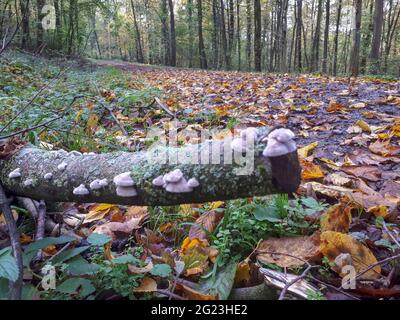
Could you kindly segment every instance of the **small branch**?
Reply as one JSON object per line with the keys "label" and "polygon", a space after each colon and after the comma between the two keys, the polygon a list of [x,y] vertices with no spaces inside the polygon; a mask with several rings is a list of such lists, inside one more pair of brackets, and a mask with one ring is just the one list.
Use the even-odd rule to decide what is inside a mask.
{"label": "small branch", "polygon": [[11,282],[10,289],[10,298],[13,300],[21,300],[23,279],[23,270],[22,251],[21,247],[20,238],[15,221],[10,208],[8,200],[1,184],[0,185],[0,207],[6,221],[14,257],[16,261],[18,268],[19,274],[17,279],[15,282]]}
{"label": "small branch", "polygon": [[306,269],[304,270],[302,274],[295,278],[291,281],[287,283],[286,284],[282,290],[279,296],[278,300],[283,300],[285,296],[288,289],[293,285],[299,281],[305,278],[312,268],[320,267],[318,266],[313,266],[308,263],[308,265]]}
{"label": "small branch", "polygon": [[187,298],[182,297],[178,295],[167,290],[159,289],[158,288],[157,293],[165,295],[169,297],[170,299],[173,298],[177,300],[187,300]]}
{"label": "small branch", "polygon": [[399,242],[393,234],[388,228],[385,222],[383,220],[383,227],[385,231],[396,245],[400,248],[400,244]]}
{"label": "small branch", "polygon": [[153,101],[149,106],[153,105],[155,102],[167,113],[171,116],[175,118],[176,115],[172,112],[162,103],[158,97],[155,97]]}
{"label": "small branch", "polygon": [[375,263],[371,265],[367,268],[358,274],[355,278],[356,280],[358,279],[363,275],[372,269],[379,265],[382,265],[387,263],[393,260],[400,259],[400,254],[397,254],[397,255],[390,257],[386,258]]}
{"label": "small branch", "polygon": [[[46,206],[44,201],[42,200],[41,200],[38,207],[38,211],[37,228],[36,232],[35,241],[37,241],[41,239],[43,239],[45,232],[46,212]],[[40,250],[39,249],[37,257],[41,257],[42,253],[42,250]]]}
{"label": "small branch", "polygon": [[112,108],[102,103],[96,99],[95,99],[102,107],[108,111],[110,115],[118,126],[119,126],[124,135],[124,136],[128,136],[128,133],[125,128],[120,122],[114,114]]}

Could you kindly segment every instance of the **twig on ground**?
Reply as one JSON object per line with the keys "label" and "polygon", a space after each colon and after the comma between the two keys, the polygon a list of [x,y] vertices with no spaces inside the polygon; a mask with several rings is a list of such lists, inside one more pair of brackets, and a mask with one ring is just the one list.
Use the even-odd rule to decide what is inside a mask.
{"label": "twig on ground", "polygon": [[[42,239],[43,239],[45,232],[46,212],[46,205],[44,201],[42,200],[39,202],[38,209],[37,228],[36,232],[35,241]],[[39,250],[38,253],[37,257],[40,258],[42,254],[42,250]]]}
{"label": "twig on ground", "polygon": [[396,245],[400,248],[400,244],[399,242],[393,234],[389,229],[386,224],[384,220],[383,223],[383,227],[385,231]]}
{"label": "twig on ground", "polygon": [[14,257],[16,261],[18,268],[19,275],[16,281],[10,283],[10,298],[13,300],[20,300],[22,295],[23,273],[22,248],[21,247],[20,238],[14,218],[11,211],[7,197],[1,184],[0,185],[0,206],[4,216],[7,226],[13,252]]}
{"label": "twig on ground", "polygon": [[182,297],[178,295],[167,290],[159,289],[158,288],[157,293],[159,293],[165,295],[171,298],[173,298],[177,300],[187,300],[187,298]]}
{"label": "twig on ground", "polygon": [[176,114],[169,110],[170,109],[166,107],[161,101],[158,97],[155,97],[152,103],[149,104],[149,107],[153,105],[155,103],[157,103],[161,108],[162,109],[171,116],[175,118],[176,116]]}
{"label": "twig on ground", "polygon": [[356,280],[360,278],[361,276],[369,271],[379,265],[383,265],[393,260],[400,259],[400,254],[398,254],[391,257],[386,258],[375,263],[371,265],[367,268],[358,274],[357,274],[355,278]]}
{"label": "twig on ground", "polygon": [[118,126],[119,126],[121,130],[125,136],[128,136],[128,133],[124,126],[123,126],[114,114],[112,108],[104,104],[96,99],[95,99],[102,107],[108,111],[110,115]]}

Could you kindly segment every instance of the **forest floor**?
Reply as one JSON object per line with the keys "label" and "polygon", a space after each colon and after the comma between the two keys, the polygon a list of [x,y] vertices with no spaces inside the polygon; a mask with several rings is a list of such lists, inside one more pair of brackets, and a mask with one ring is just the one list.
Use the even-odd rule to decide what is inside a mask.
{"label": "forest floor", "polygon": [[[54,218],[59,226],[79,237],[70,255],[59,254],[63,242],[46,241],[39,246],[33,241],[32,222],[21,207],[15,207],[25,252],[43,247],[46,261],[51,258],[57,269],[59,288],[48,291],[35,291],[34,295],[49,299],[118,298],[122,297],[157,298],[168,296],[174,299],[279,298],[275,288],[286,287],[276,278],[295,277],[312,264],[312,268],[299,277],[296,288],[286,286],[289,296],[311,299],[332,299],[387,298],[400,297],[399,239],[400,163],[400,82],[376,78],[336,78],[317,75],[292,75],[194,70],[146,66],[116,61],[94,61],[95,65],[78,66],[65,62],[50,63],[44,59],[8,56],[3,62],[0,79],[0,101],[7,107],[0,115],[0,125],[4,123],[37,92],[45,88],[29,111],[12,124],[9,129],[14,131],[56,114],[76,95],[85,93],[86,99],[75,104],[65,122],[30,132],[26,137],[30,142],[47,147],[100,152],[146,148],[146,130],[151,126],[164,127],[173,117],[181,123],[181,127],[196,131],[209,128],[221,130],[214,138],[222,138],[226,132],[251,126],[282,125],[295,131],[302,168],[302,182],[298,192],[289,198],[285,195],[172,207],[129,207],[104,204],[65,204]],[[341,279],[347,275],[343,266],[352,266],[357,276],[357,286],[348,291]],[[118,123],[98,107],[99,102],[112,108]],[[33,288],[41,288],[34,273],[26,282]],[[253,287],[265,280],[269,285],[261,291]],[[178,137],[183,145],[188,140],[183,131]],[[121,125],[130,133],[125,137],[120,129]],[[105,239],[93,234],[109,237]]]}

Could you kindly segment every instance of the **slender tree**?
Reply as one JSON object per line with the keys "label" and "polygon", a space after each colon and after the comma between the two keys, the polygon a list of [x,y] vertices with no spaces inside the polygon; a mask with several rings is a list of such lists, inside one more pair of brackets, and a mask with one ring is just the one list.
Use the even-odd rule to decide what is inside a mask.
{"label": "slender tree", "polygon": [[172,0],[168,0],[169,5],[170,19],[170,65],[172,66],[176,66],[176,42],[175,23],[174,6]]}
{"label": "slender tree", "polygon": [[333,75],[337,76],[336,75],[337,73],[337,69],[338,49],[338,45],[339,31],[341,16],[342,4],[342,0],[338,0],[338,4],[336,20],[336,24],[334,40],[334,44],[333,63]]}
{"label": "slender tree", "polygon": [[257,71],[261,71],[261,5],[260,0],[254,0],[254,62],[255,70]]}
{"label": "slender tree", "polygon": [[198,42],[200,61],[200,67],[203,69],[207,69],[207,62],[205,49],[203,35],[203,15],[202,4],[202,0],[197,0],[197,4],[198,24]]}
{"label": "slender tree", "polygon": [[359,72],[360,39],[361,18],[362,10],[362,0],[353,0],[353,22],[352,39],[352,43],[350,63],[351,72],[352,76],[358,76]]}
{"label": "slender tree", "polygon": [[325,19],[324,41],[323,55],[322,68],[322,72],[326,74],[328,70],[327,71],[328,53],[329,33],[330,13],[330,0],[326,0]]}
{"label": "slender tree", "polygon": [[371,60],[370,64],[370,69],[369,71],[373,74],[377,74],[380,68],[379,63],[380,51],[382,31],[383,19],[383,0],[375,0],[375,4],[373,24],[373,34],[372,38],[370,58]]}

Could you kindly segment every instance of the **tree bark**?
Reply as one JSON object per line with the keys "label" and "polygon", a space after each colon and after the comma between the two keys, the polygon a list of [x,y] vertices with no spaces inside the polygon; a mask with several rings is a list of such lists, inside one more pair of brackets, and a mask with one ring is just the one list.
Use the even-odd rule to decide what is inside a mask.
{"label": "tree bark", "polygon": [[203,17],[202,4],[202,0],[197,0],[198,20],[198,42],[200,61],[200,65],[201,69],[207,69],[207,62],[205,49],[203,35]]}
{"label": "tree bark", "polygon": [[254,62],[255,70],[260,72],[261,70],[261,5],[260,0],[254,0]]}
{"label": "tree bark", "polygon": [[169,31],[167,21],[168,16],[167,7],[167,0],[162,0],[161,3],[161,14],[160,14],[162,33],[162,42],[164,53],[164,58],[163,56],[164,63],[165,65],[169,65],[170,60],[169,39]]}
{"label": "tree bark", "polygon": [[360,30],[361,24],[362,4],[362,0],[353,0],[354,12],[353,17],[352,44],[350,64],[351,74],[353,76],[357,76],[359,73],[359,64],[360,42]]}
{"label": "tree bark", "polygon": [[[19,150],[7,160],[0,160],[0,180],[6,190],[14,195],[55,202],[92,202],[146,205],[174,205],[182,203],[198,203],[217,200],[223,200],[285,192],[295,192],[300,182],[300,168],[296,151],[281,156],[270,158],[261,155],[266,144],[259,138],[254,145],[254,159],[233,153],[230,145],[231,139],[213,140],[197,145],[190,145],[180,148],[159,146],[146,152],[131,153],[123,152],[88,155],[77,155],[60,151],[46,151],[28,145]],[[196,178],[200,185],[187,193],[171,193],[152,184],[153,179],[177,168],[182,171],[185,179]],[[131,197],[121,197],[117,195],[113,177],[128,171],[135,184],[137,196]],[[89,185],[94,179],[107,179],[109,185],[99,190],[90,190]],[[83,183],[90,193],[83,196],[74,194],[73,190]],[[21,178],[9,178],[9,173],[20,167]],[[264,137],[270,132],[270,128],[261,128],[259,136]],[[238,172],[247,164],[254,165],[254,170]],[[63,172],[58,167],[64,161],[67,165]],[[44,179],[46,173],[52,173],[51,179]],[[165,161],[167,154],[169,161]]]}
{"label": "tree bark", "polygon": [[136,12],[133,0],[131,0],[131,8],[133,16],[135,32],[136,34],[136,46],[137,56],[137,60],[139,63],[143,63],[144,61],[143,51],[142,46],[141,35],[137,19]]}
{"label": "tree bark", "polygon": [[337,72],[337,68],[338,48],[338,39],[340,23],[341,18],[342,0],[338,0],[338,5],[336,21],[336,26],[334,40],[334,45],[333,64],[333,75],[336,76]]}
{"label": "tree bark", "polygon": [[383,19],[383,0],[375,0],[375,4],[373,24],[373,34],[371,46],[370,60],[370,73],[375,74],[379,73],[380,66],[379,62],[382,31]]}
{"label": "tree bark", "polygon": [[248,70],[251,70],[251,45],[252,33],[251,28],[252,24],[251,15],[251,2],[250,0],[246,0],[246,52],[247,64]]}
{"label": "tree bark", "polygon": [[176,42],[175,23],[174,8],[172,0],[168,0],[169,5],[170,17],[170,65],[172,66],[176,66]]}
{"label": "tree bark", "polygon": [[301,40],[302,20],[302,0],[297,0],[297,7],[296,13],[297,11],[296,27],[295,44],[294,65],[294,69],[299,72],[301,72],[302,68],[302,63]]}
{"label": "tree bark", "polygon": [[322,66],[322,72],[326,74],[328,70],[327,69],[328,51],[329,35],[329,31],[330,11],[330,0],[326,0],[325,24],[324,37],[323,59]]}
{"label": "tree bark", "polygon": [[319,67],[319,59],[320,39],[321,20],[322,14],[322,0],[318,0],[317,18],[316,23],[315,31],[313,41],[312,48],[312,52],[311,71],[313,72],[318,71]]}

